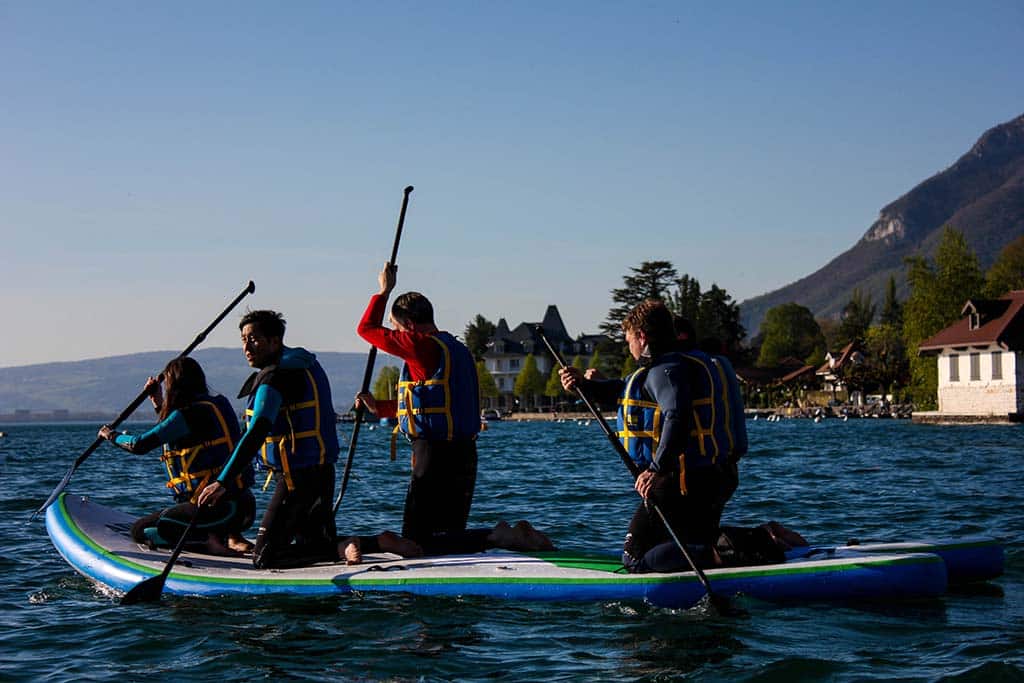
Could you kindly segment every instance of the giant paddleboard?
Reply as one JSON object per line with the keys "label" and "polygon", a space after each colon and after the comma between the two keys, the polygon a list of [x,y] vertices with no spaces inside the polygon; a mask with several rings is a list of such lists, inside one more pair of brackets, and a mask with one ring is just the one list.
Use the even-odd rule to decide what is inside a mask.
{"label": "giant paddleboard", "polygon": [[[226,558],[183,552],[165,583],[166,594],[206,596],[288,594],[321,595],[351,592],[397,592],[436,596],[480,596],[516,600],[579,601],[637,600],[664,607],[685,608],[698,603],[706,591],[693,572],[666,574],[627,574],[615,556],[554,551],[526,553],[493,550],[485,553],[409,559],[387,554],[365,555],[363,564],[354,566],[324,563],[298,569],[255,570],[249,558]],[[873,546],[805,548],[782,564],[704,570],[718,595],[741,594],[769,601],[923,598],[937,596],[947,588],[947,564],[937,552],[944,545],[918,544],[907,548],[895,546],[881,550]],[[119,591],[127,591],[141,581],[162,572],[170,551],[149,549],[132,541],[129,531],[134,517],[79,496],[64,494],[46,510],[46,528],[56,548],[74,569],[93,581]],[[1001,546],[992,542],[977,547],[999,547],[1001,572]],[[993,573],[992,566],[979,573]]]}

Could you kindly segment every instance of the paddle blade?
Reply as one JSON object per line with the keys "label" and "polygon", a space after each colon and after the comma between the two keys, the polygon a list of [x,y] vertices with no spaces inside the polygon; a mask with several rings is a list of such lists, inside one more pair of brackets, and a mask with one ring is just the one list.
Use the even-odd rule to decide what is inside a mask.
{"label": "paddle blade", "polygon": [[37,516],[45,511],[61,494],[68,484],[77,466],[77,464],[69,469],[61,481],[53,490],[44,503],[30,516],[29,521],[34,520]]}
{"label": "paddle blade", "polygon": [[154,602],[159,601],[166,579],[166,574],[163,573],[145,580],[139,583],[122,596],[119,605],[130,605],[145,602]]}

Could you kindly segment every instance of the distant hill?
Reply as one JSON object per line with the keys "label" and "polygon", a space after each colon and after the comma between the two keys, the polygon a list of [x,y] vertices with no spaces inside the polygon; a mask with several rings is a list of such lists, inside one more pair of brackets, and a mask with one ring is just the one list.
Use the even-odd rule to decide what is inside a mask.
{"label": "distant hill", "polygon": [[896,277],[898,293],[902,299],[907,295],[903,258],[915,254],[933,255],[943,227],[949,225],[962,232],[984,268],[989,267],[1003,247],[1024,233],[1024,114],[984,133],[973,147],[950,167],[926,180],[881,210],[879,217],[855,245],[815,272],[785,287],[740,303],[742,322],[752,336],[756,333],[767,310],[781,304],[795,302],[807,307],[818,317],[838,316],[855,287],[869,294],[879,306],[884,300],[885,288],[891,275]]}
{"label": "distant hill", "polygon": [[[18,410],[41,412],[67,410],[73,413],[105,413],[116,416],[139,393],[148,375],[156,375],[177,352],[157,351],[70,362],[60,362],[5,368],[0,368],[0,414],[8,414]],[[252,371],[247,364],[239,348],[210,348],[197,350],[192,355],[203,367],[212,392],[225,394],[240,410],[245,402],[235,398],[242,383]],[[334,405],[341,412],[347,411],[352,406],[352,398],[361,386],[366,360],[366,353],[316,352],[317,357],[329,377]],[[383,354],[378,356],[375,371],[388,364],[398,366],[402,363],[396,358]],[[136,412],[136,418],[149,420],[153,418],[148,402]]]}

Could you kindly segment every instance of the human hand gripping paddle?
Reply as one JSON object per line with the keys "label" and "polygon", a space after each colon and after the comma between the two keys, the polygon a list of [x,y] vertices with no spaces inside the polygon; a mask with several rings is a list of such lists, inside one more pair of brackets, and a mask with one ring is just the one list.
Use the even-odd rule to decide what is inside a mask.
{"label": "human hand gripping paddle", "polygon": [[[360,402],[356,408],[356,413],[351,434],[346,464],[340,489],[333,507],[333,514],[337,513],[346,491],[355,453],[361,421],[365,412],[365,406]],[[404,191],[397,227],[390,259],[387,264],[387,268],[395,267],[410,193],[414,190],[413,186],[407,186]],[[367,359],[363,380],[360,393],[364,394],[369,392],[377,351],[376,346],[371,346]]]}
{"label": "human hand gripping paddle", "polygon": [[[80,455],[76,459],[65,475],[46,500],[31,516],[29,522],[53,503],[64,489],[79,466],[103,443],[104,439],[97,437],[95,441]],[[189,355],[223,319],[245,296],[255,291],[255,284],[250,280],[245,288],[217,317],[213,322],[194,339],[192,343],[177,356],[182,357]],[[113,430],[132,414],[150,394],[152,390],[152,386],[147,386],[117,417],[114,421],[106,425]],[[157,380],[163,380],[161,375]]]}
{"label": "human hand gripping paddle", "polygon": [[[656,503],[645,498],[645,502],[657,515],[663,524],[666,530],[702,584],[711,602],[720,612],[728,611],[728,601],[714,592],[708,578],[695,562]],[[630,472],[635,482],[641,473],[639,468],[629,455],[618,438],[608,425],[599,409],[591,402],[578,384],[575,388],[576,393],[593,416],[624,464]],[[538,325],[536,330],[541,339],[561,369],[568,369],[560,354],[556,351],[544,334],[542,327]]]}

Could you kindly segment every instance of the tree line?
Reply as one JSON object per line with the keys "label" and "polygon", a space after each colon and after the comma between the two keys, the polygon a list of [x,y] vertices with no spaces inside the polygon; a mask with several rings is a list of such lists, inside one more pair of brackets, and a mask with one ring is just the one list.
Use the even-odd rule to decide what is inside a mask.
{"label": "tree line", "polygon": [[[853,341],[863,350],[864,360],[843,370],[842,380],[852,388],[881,391],[905,398],[922,409],[934,408],[937,395],[937,364],[934,356],[922,357],[915,353],[919,343],[958,319],[965,300],[972,298],[996,298],[1014,289],[1024,289],[1024,236],[1007,245],[986,273],[960,231],[945,227],[933,258],[916,256],[905,259],[908,296],[904,302],[898,299],[895,277],[889,279],[880,311],[870,294],[854,288],[838,319],[816,318],[809,309],[794,302],[768,309],[757,336],[749,340],[740,319],[740,307],[726,290],[714,283],[706,290],[695,277],[679,273],[670,261],[644,261],[622,277],[622,286],[611,290],[612,305],[599,330],[607,337],[589,358],[574,357],[571,364],[580,368],[598,368],[605,376],[624,377],[637,368],[625,345],[621,322],[630,309],[645,299],[661,299],[673,314],[690,321],[701,349],[729,356],[737,366],[775,367],[790,357],[808,365],[821,365],[828,351],[838,351]],[[554,403],[564,396],[555,366],[546,378],[540,372],[533,354],[526,356],[512,390],[526,408],[542,396]],[[465,326],[463,339],[476,361],[482,397],[497,397],[500,392],[482,360],[497,327],[479,313]],[[393,398],[399,369],[385,366],[379,373],[372,393],[379,398]]]}

